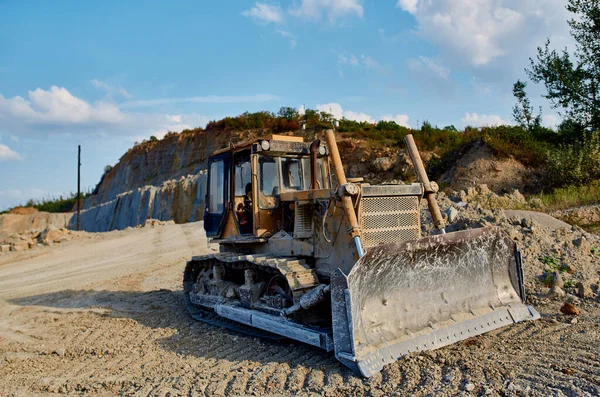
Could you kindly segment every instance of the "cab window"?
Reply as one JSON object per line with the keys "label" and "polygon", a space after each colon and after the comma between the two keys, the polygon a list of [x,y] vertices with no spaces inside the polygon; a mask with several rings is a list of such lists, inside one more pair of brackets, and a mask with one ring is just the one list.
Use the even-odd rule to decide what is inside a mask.
{"label": "cab window", "polygon": [[308,189],[310,185],[310,163],[308,158],[281,158],[281,163],[283,191],[304,190]]}
{"label": "cab window", "polygon": [[328,174],[327,169],[327,163],[325,158],[319,158],[317,161],[317,181],[319,185],[319,186],[315,188],[322,189],[326,189],[330,188],[330,185],[329,180],[327,177]]}
{"label": "cab window", "polygon": [[259,181],[259,209],[272,209],[276,207],[277,203],[277,197],[279,194],[279,166],[276,158],[268,156],[260,156],[258,161],[259,165],[258,175]]}
{"label": "cab window", "polygon": [[225,205],[224,200],[224,183],[225,179],[224,162],[222,159],[211,163],[209,173],[210,171],[209,180],[210,178],[209,193],[208,212],[212,214],[223,214]]}
{"label": "cab window", "polygon": [[246,196],[248,193],[248,189],[251,188],[251,164],[249,159],[244,158],[242,159],[236,159],[235,168],[235,196]]}

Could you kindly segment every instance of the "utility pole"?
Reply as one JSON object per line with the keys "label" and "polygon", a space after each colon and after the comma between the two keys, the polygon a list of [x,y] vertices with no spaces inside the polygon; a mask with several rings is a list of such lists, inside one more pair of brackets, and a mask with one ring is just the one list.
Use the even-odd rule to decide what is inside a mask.
{"label": "utility pole", "polygon": [[77,231],[80,231],[80,178],[81,156],[81,145],[78,145],[78,156],[77,187]]}

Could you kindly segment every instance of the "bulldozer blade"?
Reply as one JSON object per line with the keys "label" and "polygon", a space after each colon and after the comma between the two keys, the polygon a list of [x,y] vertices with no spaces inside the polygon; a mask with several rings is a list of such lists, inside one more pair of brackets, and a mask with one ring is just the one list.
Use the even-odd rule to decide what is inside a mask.
{"label": "bulldozer blade", "polygon": [[526,305],[520,254],[514,241],[500,228],[494,227],[456,232],[428,237],[413,241],[376,246],[369,249],[347,275],[339,269],[332,276],[332,317],[336,358],[355,371],[367,377],[374,375],[386,365],[409,353],[439,348],[519,321],[538,319],[539,315],[533,308]]}

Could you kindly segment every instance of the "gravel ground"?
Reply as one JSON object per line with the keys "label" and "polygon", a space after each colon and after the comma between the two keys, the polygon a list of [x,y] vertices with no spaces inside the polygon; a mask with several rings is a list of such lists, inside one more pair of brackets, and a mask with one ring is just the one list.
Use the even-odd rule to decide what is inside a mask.
{"label": "gravel ground", "polygon": [[[299,343],[279,343],[256,339],[193,321],[182,307],[181,274],[187,258],[208,251],[201,223],[162,226],[99,234],[53,246],[0,255],[0,396],[54,395],[59,394],[112,396],[287,395],[416,395],[514,395],[591,396],[600,394],[600,311],[593,278],[599,276],[600,262],[592,251],[599,247],[597,238],[580,230],[547,231],[534,223],[504,217],[498,213],[457,205],[458,216],[450,229],[483,225],[500,216],[499,223],[520,243],[524,254],[528,290],[536,307],[542,314],[542,320],[514,325],[435,351],[407,356],[370,379],[359,378],[336,361],[333,356]],[[562,271],[563,279],[573,281],[562,287],[565,294],[551,299],[543,282],[547,265],[544,256],[556,257],[558,262],[576,267],[574,274]],[[568,299],[582,311],[579,316],[564,316],[559,309]],[[587,296],[578,297],[574,281],[586,281]],[[455,204],[447,200],[442,206],[446,209]],[[582,248],[573,242],[583,236]]]}

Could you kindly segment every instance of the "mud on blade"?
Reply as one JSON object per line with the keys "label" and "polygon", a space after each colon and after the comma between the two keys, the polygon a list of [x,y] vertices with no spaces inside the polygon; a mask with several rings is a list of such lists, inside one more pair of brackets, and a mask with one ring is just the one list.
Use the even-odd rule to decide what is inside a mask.
{"label": "mud on blade", "polygon": [[346,365],[365,376],[370,376],[380,371],[383,366],[410,352],[434,349],[516,322],[539,318],[539,314],[525,303],[520,255],[514,242],[499,228],[482,228],[429,237],[410,242],[387,244],[371,248],[355,265],[347,276],[339,269],[332,279],[332,306],[336,357]]}

